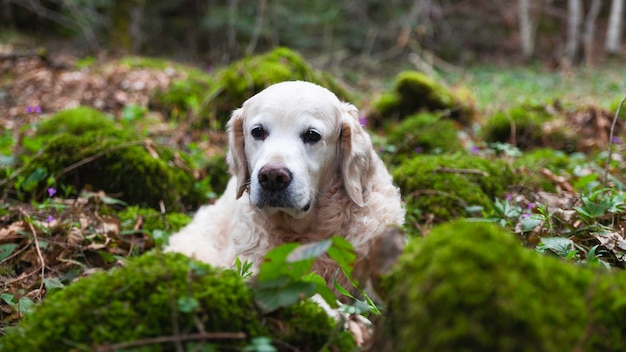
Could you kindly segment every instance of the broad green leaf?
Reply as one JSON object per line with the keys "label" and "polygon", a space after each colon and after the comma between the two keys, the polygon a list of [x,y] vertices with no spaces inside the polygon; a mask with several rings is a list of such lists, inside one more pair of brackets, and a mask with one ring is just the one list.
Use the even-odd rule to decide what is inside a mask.
{"label": "broad green leaf", "polygon": [[14,250],[14,249],[18,247],[18,245],[14,243],[8,243],[0,245],[0,261],[1,261],[9,257]]}
{"label": "broad green leaf", "polygon": [[0,299],[4,301],[6,303],[10,305],[12,305],[16,303],[13,301],[15,298],[16,297],[12,294],[6,293],[1,293],[0,295]]}
{"label": "broad green leaf", "polygon": [[301,245],[291,251],[287,257],[286,262],[290,263],[304,260],[315,259],[326,253],[333,243],[333,241],[329,239],[330,240],[325,240]]}
{"label": "broad green leaf", "polygon": [[20,313],[24,313],[28,310],[35,304],[31,299],[26,296],[24,296],[20,298],[18,304]]}
{"label": "broad green leaf", "polygon": [[37,187],[38,183],[46,179],[48,175],[48,173],[46,169],[39,167],[31,173],[21,185],[23,191],[29,192],[33,190]]}
{"label": "broad green leaf", "polygon": [[278,288],[259,289],[254,292],[255,300],[258,306],[264,313],[269,313],[281,307],[293,305],[301,300],[312,296],[316,290],[316,284],[313,282],[293,282],[284,287]]}
{"label": "broad green leaf", "polygon": [[59,278],[55,277],[50,277],[52,278],[44,278],[43,282],[46,289],[49,292],[56,290],[61,289],[65,286],[64,285]]}
{"label": "broad green leaf", "polygon": [[334,236],[336,237],[332,237],[333,244],[328,250],[328,254],[330,258],[337,262],[342,269],[346,270],[351,273],[353,265],[357,257],[355,252],[351,243],[344,238]]}
{"label": "broad green leaf", "polygon": [[522,218],[520,221],[522,228],[522,232],[527,232],[533,230],[543,222],[543,217],[539,215],[534,214],[527,218]]}
{"label": "broad green leaf", "polygon": [[569,239],[561,237],[543,237],[538,247],[540,246],[546,249],[550,250],[555,253],[560,257],[564,258],[568,256],[572,250],[573,242]]}
{"label": "broad green leaf", "polygon": [[326,302],[330,306],[334,308],[338,306],[336,297],[334,293],[327,285],[326,281],[319,275],[315,273],[310,273],[302,278],[303,281],[311,282],[315,283],[316,287],[316,291]]}

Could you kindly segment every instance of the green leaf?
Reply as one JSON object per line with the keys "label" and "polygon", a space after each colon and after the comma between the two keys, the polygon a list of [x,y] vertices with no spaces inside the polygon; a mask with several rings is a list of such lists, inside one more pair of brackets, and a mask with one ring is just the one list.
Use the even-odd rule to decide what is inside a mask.
{"label": "green leaf", "polygon": [[20,298],[18,304],[20,313],[25,313],[35,304],[31,299],[26,296],[24,296]]}
{"label": "green leaf", "polygon": [[39,183],[45,179],[49,175],[46,169],[39,167],[31,173],[21,185],[23,191],[29,192],[35,189]]}
{"label": "green leaf", "polygon": [[571,251],[573,246],[573,242],[569,239],[561,237],[543,237],[538,247],[538,250],[540,246],[542,249],[546,249],[550,250],[556,254],[560,257],[565,258],[569,255]]}
{"label": "green leaf", "polygon": [[43,282],[45,287],[48,292],[50,292],[64,288],[64,284],[60,281],[60,279],[56,277],[51,277],[53,278],[44,278]]}
{"label": "green leaf", "polygon": [[0,299],[4,301],[6,303],[10,305],[14,305],[15,303],[14,301],[15,297],[13,294],[5,293],[1,293],[0,295]]}
{"label": "green leaf", "polygon": [[338,306],[337,300],[334,293],[327,285],[326,281],[319,275],[315,273],[310,273],[302,278],[303,281],[311,282],[315,283],[316,287],[316,291],[324,300],[329,306],[334,308]]}
{"label": "green leaf", "polygon": [[14,250],[14,249],[18,247],[18,244],[12,243],[8,243],[0,245],[0,261],[1,261],[7,258],[11,255]]}
{"label": "green leaf", "polygon": [[356,260],[357,256],[351,243],[344,238],[335,236],[331,238],[333,243],[333,245],[328,249],[328,253],[329,257],[338,263],[341,268],[348,271],[351,274],[353,265]]}
{"label": "green leaf", "polygon": [[259,289],[254,292],[255,300],[258,306],[264,313],[269,313],[281,307],[293,305],[301,300],[312,296],[316,290],[316,284],[313,282],[307,282],[301,281],[299,282],[292,282],[283,287]]}
{"label": "green leaf", "polygon": [[301,245],[292,250],[286,258],[286,262],[290,263],[304,260],[315,259],[326,253],[333,243],[330,239],[306,244]]}
{"label": "green leaf", "polygon": [[252,339],[251,343],[242,350],[245,352],[274,352],[279,351],[273,346],[271,338],[267,337],[257,337]]}
{"label": "green leaf", "polygon": [[527,218],[522,218],[520,221],[522,228],[522,232],[527,232],[533,230],[543,222],[543,217],[540,215],[534,214]]}
{"label": "green leaf", "polygon": [[199,301],[195,298],[193,297],[182,297],[177,300],[177,306],[179,311],[185,313],[191,313],[195,311],[200,305]]}
{"label": "green leaf", "polygon": [[300,245],[296,243],[289,243],[277,247],[268,252],[265,257],[263,262],[260,267],[258,277],[258,281],[260,285],[279,279],[279,281],[284,280],[280,278],[283,277],[294,279],[298,279],[310,271],[313,263],[314,259],[305,260],[287,263],[287,258],[292,251]]}

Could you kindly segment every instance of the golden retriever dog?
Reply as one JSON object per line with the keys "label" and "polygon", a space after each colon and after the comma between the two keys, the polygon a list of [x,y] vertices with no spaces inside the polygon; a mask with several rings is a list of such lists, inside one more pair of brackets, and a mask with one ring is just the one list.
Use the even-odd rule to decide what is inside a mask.
{"label": "golden retriever dog", "polygon": [[[360,259],[366,258],[375,239],[384,235],[389,226],[401,226],[404,220],[404,211],[399,192],[385,166],[373,148],[370,138],[359,122],[357,109],[352,105],[342,102],[330,91],[312,83],[300,81],[289,81],[272,85],[245,102],[242,107],[234,111],[228,123],[229,147],[227,159],[232,177],[222,197],[215,204],[200,207],[190,224],[171,237],[167,251],[179,252],[216,266],[233,267],[238,256],[241,261],[251,261],[255,271],[269,250],[286,242],[308,243],[340,235],[351,242]],[[337,268],[329,258],[318,258],[313,269],[331,284]]]}

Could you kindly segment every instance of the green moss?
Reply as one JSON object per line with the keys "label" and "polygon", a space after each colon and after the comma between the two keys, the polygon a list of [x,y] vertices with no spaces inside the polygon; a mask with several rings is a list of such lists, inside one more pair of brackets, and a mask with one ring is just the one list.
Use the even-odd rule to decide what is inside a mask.
{"label": "green moss", "polygon": [[62,111],[47,119],[41,121],[37,128],[37,137],[48,137],[62,133],[67,133],[75,135],[80,135],[90,131],[113,130],[115,126],[113,117],[100,111],[84,106]]}
{"label": "green moss", "polygon": [[[190,161],[183,153],[164,146],[152,145],[147,149],[143,140],[132,140],[125,131],[91,131],[78,135],[65,133],[52,138],[39,154],[26,167],[23,174],[28,175],[39,169],[45,170],[48,174],[54,176],[57,184],[69,184],[79,191],[86,187],[95,191],[102,190],[131,204],[146,205],[157,208],[162,200],[168,209],[177,209],[181,203],[190,206],[196,206],[202,202],[203,197],[199,191],[194,188],[195,181],[192,175]],[[46,185],[43,179],[37,188],[42,189]]]}
{"label": "green moss", "polygon": [[178,213],[172,213],[162,214],[156,210],[151,208],[143,208],[136,206],[131,206],[118,213],[118,216],[122,225],[122,230],[131,230],[140,219],[141,218],[143,230],[151,234],[153,230],[164,230],[172,233],[176,232],[186,225],[191,221],[190,217],[184,214]]}
{"label": "green moss", "polygon": [[396,351],[547,351],[596,350],[615,351],[626,349],[626,300],[622,297],[626,284],[624,272],[612,273],[579,266],[550,257],[545,257],[522,247],[511,234],[492,225],[457,222],[437,227],[424,239],[415,239],[411,242],[391,275],[385,279],[388,294],[387,319],[377,344],[392,340]]}
{"label": "green moss", "polygon": [[552,114],[544,105],[534,105],[524,104],[519,106],[513,107],[506,111],[499,111],[492,115],[484,124],[482,128],[481,135],[486,142],[500,142],[513,144],[523,150],[527,150],[537,147],[544,146],[571,152],[576,149],[577,139],[576,133],[569,129],[565,117]]}
{"label": "green moss", "polygon": [[448,89],[424,74],[416,71],[403,71],[396,77],[394,87],[392,92],[385,92],[374,103],[373,113],[367,118],[377,126],[383,125],[385,121],[396,121],[422,111],[436,111],[444,113],[452,118],[461,122],[468,122],[472,116],[472,109],[466,104],[465,104]]}
{"label": "green moss", "polygon": [[558,175],[562,174],[564,170],[568,170],[571,164],[570,157],[562,151],[556,150],[549,148],[540,148],[525,152],[519,157],[514,160],[513,166],[521,172],[518,173],[522,176],[521,184],[532,189],[540,189],[552,192],[556,191],[553,180],[547,178],[540,172],[544,169],[550,170],[553,174]]}
{"label": "green moss", "polygon": [[438,114],[428,113],[419,113],[406,118],[399,124],[392,127],[388,134],[387,143],[395,146],[396,154],[395,161],[399,161],[413,157],[416,153],[437,154],[464,151],[457,135],[457,129],[453,121],[449,120]]}
{"label": "green moss", "polygon": [[[5,350],[22,351],[65,351],[75,348],[82,350],[94,350],[96,346],[160,337],[195,334],[200,332],[215,333],[235,332],[246,334],[246,339],[218,339],[204,342],[205,348],[208,343],[218,350],[240,350],[255,337],[268,336],[274,340],[277,347],[288,346],[301,350],[318,350],[328,342],[328,348],[341,347],[342,352],[349,350],[355,344],[346,338],[346,333],[341,334],[341,339],[333,339],[336,324],[314,302],[305,302],[279,311],[272,317],[262,317],[253,304],[253,295],[239,276],[230,270],[219,271],[180,254],[153,252],[128,262],[126,266],[107,273],[97,273],[49,296],[22,320],[18,327],[11,329],[1,341]],[[176,351],[173,343],[141,344],[141,350],[152,351]],[[183,340],[182,344],[189,348],[193,344]]]}
{"label": "green moss", "polygon": [[218,83],[219,90],[211,93],[210,99],[204,99],[208,103],[202,114],[204,116],[213,116],[218,127],[223,127],[231,112],[242,105],[245,100],[269,86],[276,83],[289,80],[306,80],[324,86],[336,94],[340,99],[351,100],[346,90],[337,83],[332,77],[316,71],[297,53],[289,49],[280,47],[267,53],[243,59],[228,66],[219,74]]}
{"label": "green moss", "polygon": [[461,154],[433,156],[429,155],[417,156],[404,162],[393,171],[393,176],[406,199],[408,208],[420,210],[422,214],[434,215],[436,222],[444,221],[461,216],[467,216],[466,207],[478,205],[489,209],[494,198],[506,192],[506,185],[515,184],[515,177],[508,165],[501,161],[484,159],[479,157]]}

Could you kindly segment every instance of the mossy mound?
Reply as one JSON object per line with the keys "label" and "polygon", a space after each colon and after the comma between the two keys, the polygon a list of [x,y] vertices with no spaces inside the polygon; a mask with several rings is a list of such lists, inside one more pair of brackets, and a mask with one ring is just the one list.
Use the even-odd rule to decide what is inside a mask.
{"label": "mossy mound", "polygon": [[424,74],[416,71],[404,71],[397,76],[392,91],[384,93],[374,102],[372,111],[367,121],[372,121],[375,126],[382,126],[388,122],[401,120],[408,116],[424,111],[439,112],[456,120],[464,123],[470,121],[473,115],[472,110],[469,105],[463,102],[457,97],[450,90]]}
{"label": "mossy mound", "polygon": [[[220,271],[180,254],[154,252],[129,261],[127,266],[106,273],[102,272],[79,280],[68,287],[52,294],[31,312],[0,341],[6,351],[43,351],[94,350],[98,347],[135,342],[145,338],[143,343],[113,349],[118,350],[175,351],[177,347],[171,342],[160,342],[155,338],[181,336],[180,343],[188,349],[200,345],[217,350],[243,349],[254,337],[265,336],[272,338],[277,347],[288,346],[302,350],[319,350],[328,343],[327,347],[346,351],[355,344],[343,333],[340,340],[332,340],[337,324],[313,302],[307,301],[275,313],[280,322],[267,323],[254,306],[252,293],[237,274],[230,270]],[[183,338],[198,333],[243,333],[246,337],[197,340]]]}
{"label": "mossy mound", "polygon": [[116,129],[113,116],[107,114],[89,107],[83,106],[62,111],[57,113],[48,119],[42,120],[37,127],[37,137],[48,137],[63,133],[67,133],[75,135],[80,135],[90,131],[111,130]]}
{"label": "mossy mound", "polygon": [[436,223],[467,215],[467,206],[481,206],[486,209],[490,207],[494,198],[506,192],[506,185],[515,184],[515,175],[507,164],[498,160],[491,160],[464,154],[455,154],[451,155],[429,155],[417,156],[404,162],[392,172],[394,179],[400,187],[407,202],[407,208],[420,211],[422,215],[433,215]]}
{"label": "mossy mound", "polygon": [[622,296],[626,286],[626,277],[623,272],[613,273],[588,267],[582,267],[550,257],[545,257],[522,247],[511,234],[492,225],[457,222],[436,227],[426,239],[415,239],[410,243],[393,272],[384,283],[388,289],[386,321],[377,342],[386,349],[378,350],[412,351],[617,351],[626,349],[626,299]]}
{"label": "mossy mound", "polygon": [[512,144],[523,150],[529,150],[536,147],[547,146],[552,148],[571,152],[577,149],[578,137],[576,133],[570,129],[566,118],[555,113],[543,105],[522,104],[505,111],[498,111],[483,124],[481,134],[483,139],[487,142],[499,142]]}
{"label": "mossy mound", "polygon": [[435,154],[461,152],[463,148],[460,142],[457,134],[458,132],[453,121],[444,117],[440,114],[428,113],[419,113],[407,117],[396,126],[392,126],[387,136],[387,144],[393,145],[395,150],[394,162],[398,162],[413,157],[416,153]]}
{"label": "mossy mound", "polygon": [[[104,121],[103,117],[90,109],[80,108],[61,112],[43,124],[45,134],[35,136],[47,142],[41,150],[25,159],[30,159],[23,171],[24,176],[38,175],[31,188],[35,190],[34,194],[41,194],[43,189],[48,186],[47,178],[52,176],[58,189],[60,185],[71,185],[76,192],[86,188],[96,191],[102,190],[128,203],[158,207],[162,200],[168,209],[179,209],[181,205],[190,206],[197,206],[205,199],[200,189],[194,188],[195,180],[192,173],[192,163],[187,155],[172,148],[151,143],[130,132],[106,124],[100,129],[95,121]],[[86,116],[84,126],[80,123],[82,116]]]}
{"label": "mossy mound", "polygon": [[245,100],[269,86],[283,81],[294,80],[303,80],[312,82],[327,88],[337,95],[341,99],[351,101],[346,90],[329,75],[315,71],[300,55],[289,49],[280,47],[267,53],[243,59],[236,62],[223,69],[219,75],[218,82],[219,91],[213,92],[214,97],[210,96],[205,100],[207,104],[203,111],[202,116],[214,116],[218,127],[223,127],[233,110],[241,106]]}

